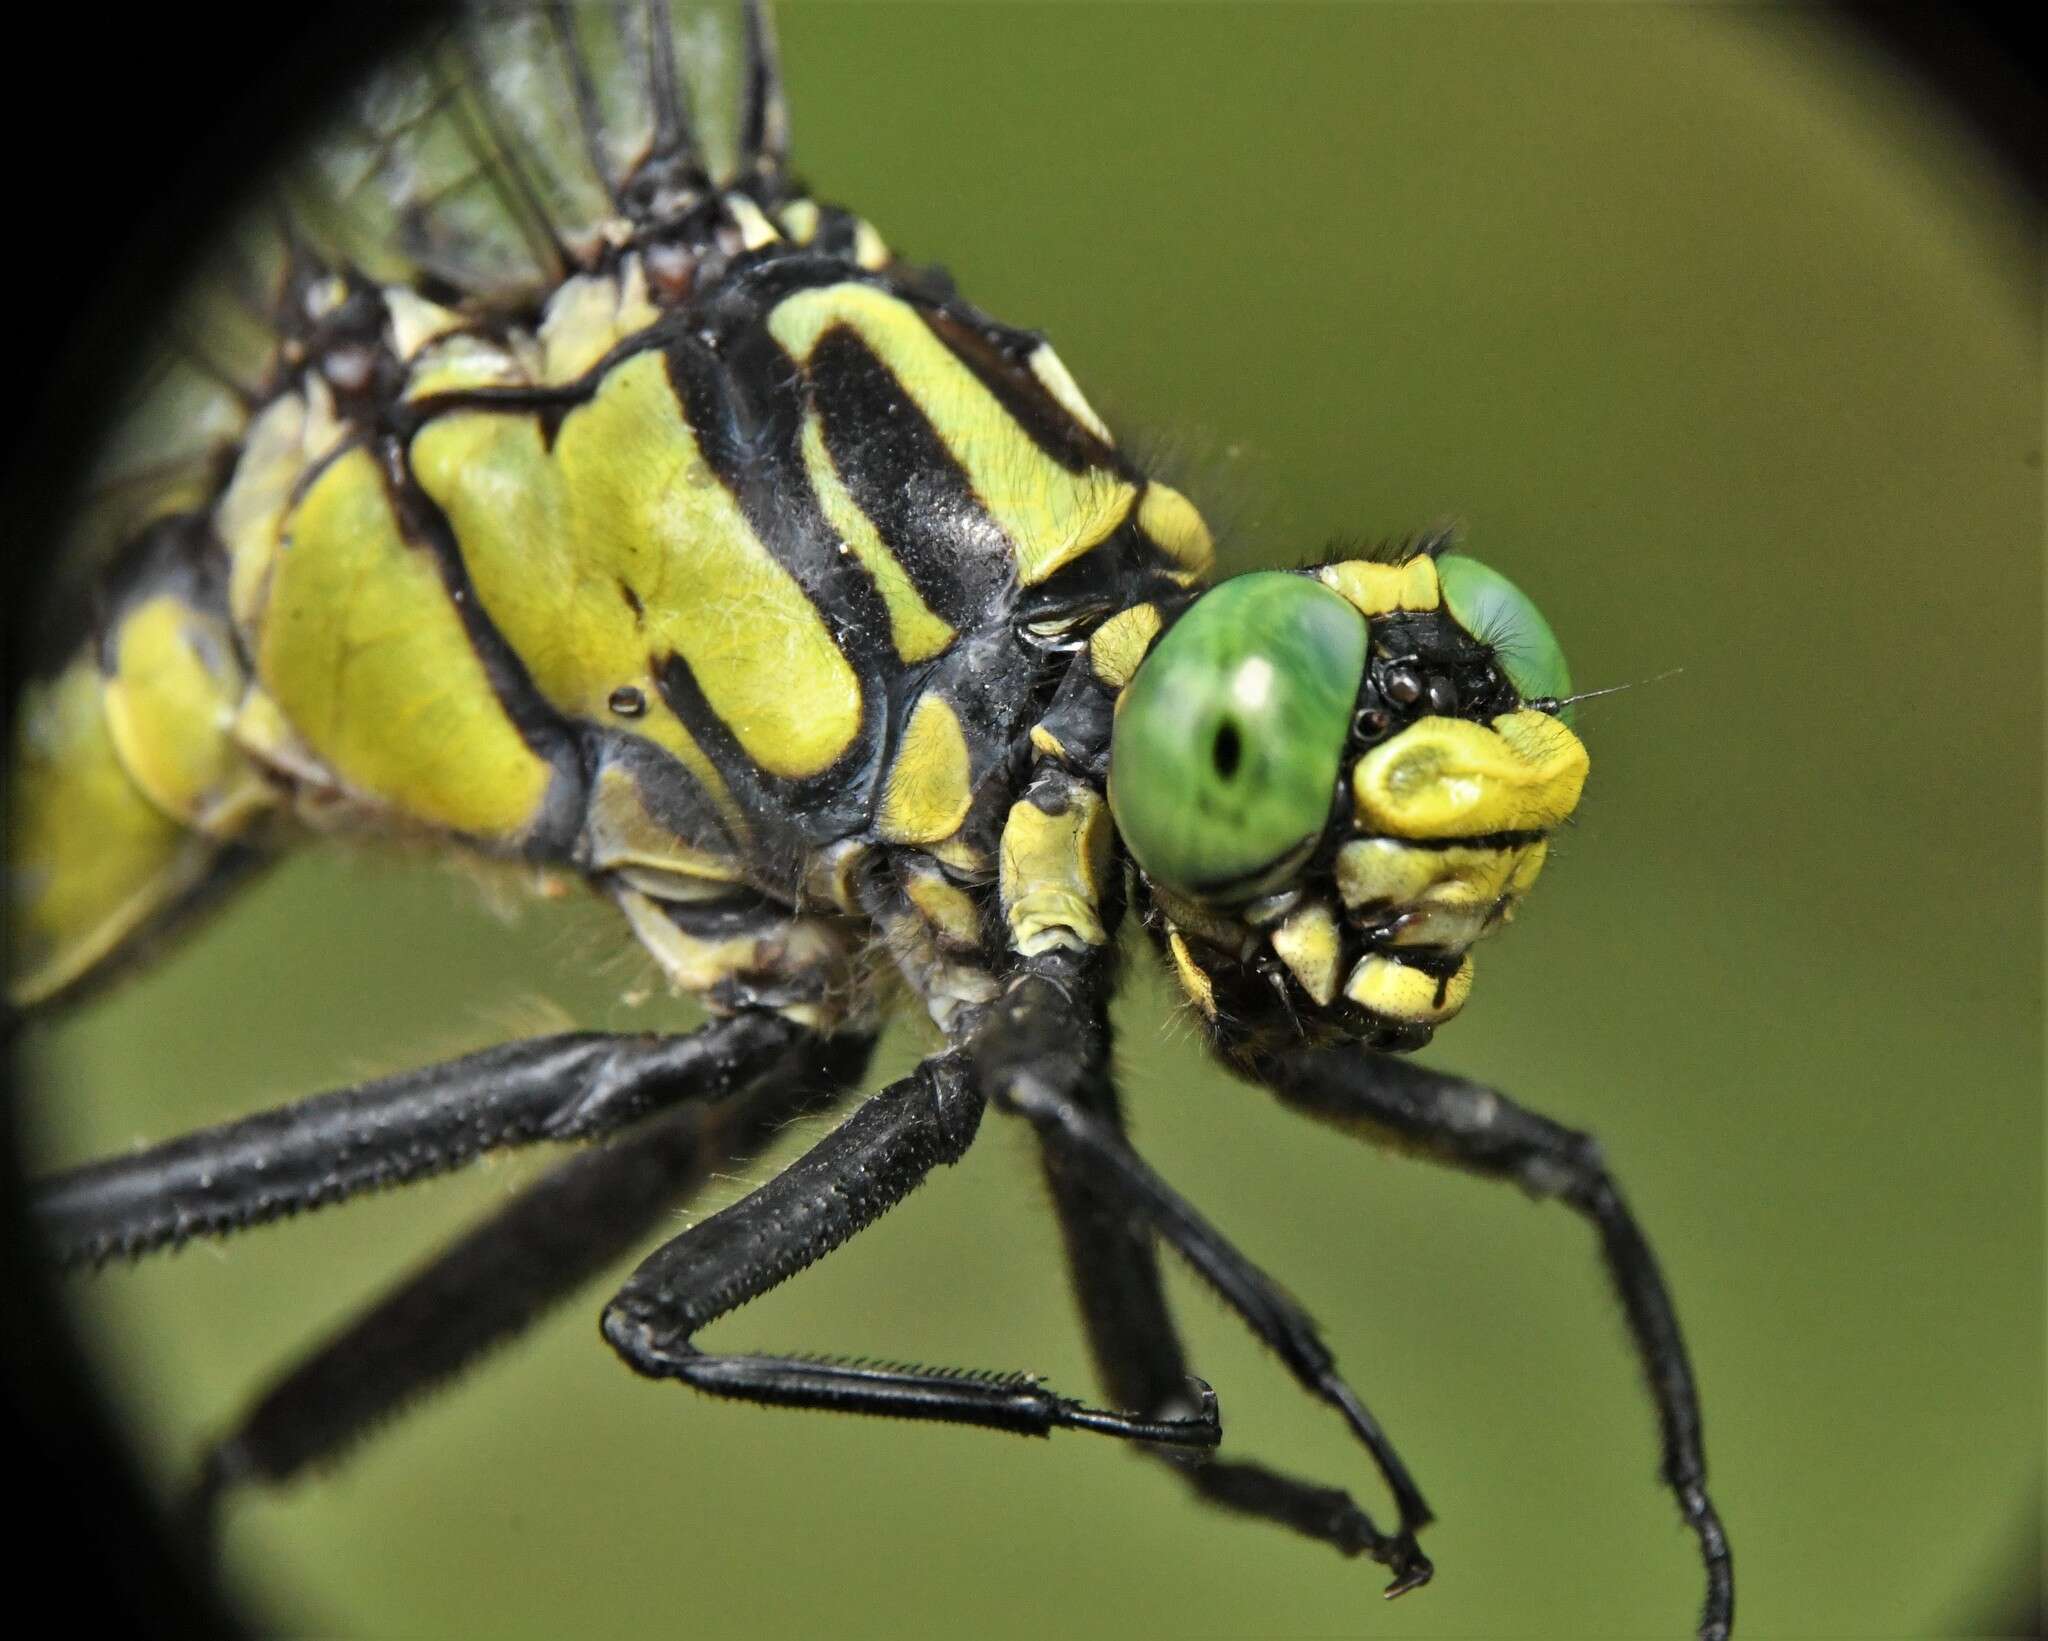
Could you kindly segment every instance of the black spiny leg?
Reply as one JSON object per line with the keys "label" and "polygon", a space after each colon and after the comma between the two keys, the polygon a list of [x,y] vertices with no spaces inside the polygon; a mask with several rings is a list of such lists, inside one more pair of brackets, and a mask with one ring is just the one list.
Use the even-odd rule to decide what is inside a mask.
{"label": "black spiny leg", "polygon": [[[1025,960],[973,1044],[976,1075],[992,1099],[1032,1121],[1049,1156],[1076,1170],[1127,1218],[1148,1223],[1280,1359],[1303,1387],[1336,1409],[1368,1452],[1395,1499],[1399,1523],[1377,1556],[1395,1575],[1388,1594],[1400,1593],[1428,1580],[1432,1568],[1414,1540],[1433,1515],[1397,1452],[1357,1393],[1344,1379],[1309,1315],[1134,1153],[1116,1128],[1089,1106],[1082,1091],[1107,1080],[1106,966],[1097,958],[1054,952]],[[1239,1473],[1243,1497],[1270,1502],[1279,1496],[1259,1478]]]}
{"label": "black spiny leg", "polygon": [[[1160,1278],[1150,1227],[1133,1221],[1113,1193],[1105,1193],[1074,1160],[1048,1148],[1043,1159],[1066,1243],[1070,1276],[1100,1378],[1114,1402],[1162,1415],[1181,1402],[1190,1376]],[[1298,1479],[1254,1462],[1198,1457],[1160,1448],[1151,1455],[1166,1460],[1200,1497],[1218,1507],[1262,1519],[1328,1544],[1349,1557],[1364,1554],[1384,1564],[1392,1561],[1396,1546],[1344,1490]],[[1113,1088],[1098,1085],[1081,1093],[1084,1101],[1107,1126],[1122,1134]],[[1432,1568],[1410,1545],[1406,1570],[1389,1593],[1399,1593],[1427,1581]]]}
{"label": "black spiny leg", "polygon": [[642,1264],[604,1313],[604,1334],[631,1366],[648,1377],[677,1379],[711,1394],[768,1404],[946,1421],[1036,1435],[1067,1427],[1157,1443],[1214,1445],[1220,1430],[1205,1386],[1198,1409],[1187,1417],[1151,1418],[1096,1410],[1056,1395],[1025,1374],[984,1375],[789,1356],[709,1354],[692,1343],[696,1332],[835,1249],[913,1191],[937,1165],[958,1161],[974,1138],[985,1103],[956,1056],[929,1059],[916,1072],[868,1101],[798,1162],[758,1190],[664,1246]]}
{"label": "black spiny leg", "polygon": [[1602,1254],[1648,1377],[1660,1422],[1664,1478],[1678,1499],[1683,1517],[1698,1539],[1707,1585],[1699,1628],[1701,1641],[1722,1641],[1730,1632],[1734,1604],[1731,1553],[1717,1513],[1709,1498],[1697,1394],[1678,1322],[1654,1256],[1591,1138],[1526,1110],[1493,1089],[1388,1056],[1345,1050],[1283,1054],[1254,1066],[1255,1075],[1285,1101],[1317,1117],[1343,1125],[1360,1125],[1424,1147],[1444,1160],[1521,1185],[1534,1195],[1558,1198],[1589,1218],[1599,1235]]}
{"label": "black spiny leg", "polygon": [[870,1056],[873,1039],[846,1037],[820,1042],[787,1076],[720,1105],[692,1105],[654,1117],[622,1138],[564,1160],[430,1260],[290,1369],[250,1408],[237,1430],[213,1448],[203,1466],[194,1512],[201,1533],[209,1533],[223,1492],[241,1483],[280,1485],[333,1458],[362,1435],[520,1333],[655,1229],[665,1214],[722,1168],[755,1156],[790,1121],[856,1085]]}
{"label": "black spiny leg", "polygon": [[523,1144],[598,1138],[677,1100],[721,1099],[790,1067],[816,1039],[814,1033],[775,1014],[750,1012],[712,1021],[686,1037],[568,1033],[497,1046],[453,1060],[331,1092],[49,1178],[36,1191],[32,1213],[55,1258],[68,1264],[139,1255],[198,1236],[217,1236],[377,1189],[443,1173],[491,1150]]}

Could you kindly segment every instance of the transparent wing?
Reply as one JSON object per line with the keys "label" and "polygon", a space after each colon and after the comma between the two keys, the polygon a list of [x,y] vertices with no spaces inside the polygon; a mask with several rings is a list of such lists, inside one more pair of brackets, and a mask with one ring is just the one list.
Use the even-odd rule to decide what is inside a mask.
{"label": "transparent wing", "polygon": [[110,385],[109,429],[64,548],[65,581],[75,587],[153,518],[206,505],[230,469],[245,426],[291,367],[304,320],[293,299],[313,273],[351,273],[379,286],[404,285],[479,320],[530,322],[563,279],[601,262],[680,199],[745,173],[771,195],[781,187],[787,128],[767,18],[756,8],[480,0],[446,16],[400,28],[391,56],[358,85],[342,89],[305,144],[250,177],[228,179],[249,202],[187,288],[167,304],[162,323],[130,382]]}

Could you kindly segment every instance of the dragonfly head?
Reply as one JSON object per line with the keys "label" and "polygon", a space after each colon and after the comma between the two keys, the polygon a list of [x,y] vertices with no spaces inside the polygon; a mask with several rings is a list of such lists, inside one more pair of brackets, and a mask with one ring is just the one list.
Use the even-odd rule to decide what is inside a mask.
{"label": "dragonfly head", "polygon": [[1562,650],[1537,608],[1503,576],[1470,558],[1419,553],[1399,563],[1344,561],[1307,573],[1259,572],[1232,578],[1201,594],[1157,640],[1119,697],[1111,754],[1109,804],[1151,901],[1145,911],[1190,997],[1225,1041],[1249,1047],[1285,1036],[1414,1048],[1461,1008],[1472,985],[1471,945],[1510,918],[1542,868],[1549,835],[1575,811],[1588,768],[1587,752],[1568,724],[1570,683]]}

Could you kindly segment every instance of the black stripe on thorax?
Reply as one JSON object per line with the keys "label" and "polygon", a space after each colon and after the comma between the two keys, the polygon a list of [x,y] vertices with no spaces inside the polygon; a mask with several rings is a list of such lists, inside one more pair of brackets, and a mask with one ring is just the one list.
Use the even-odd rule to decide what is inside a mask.
{"label": "black stripe on thorax", "polygon": [[864,819],[897,699],[908,682],[893,645],[887,608],[867,571],[841,545],[820,510],[802,463],[802,385],[788,359],[760,327],[747,327],[713,345],[695,334],[671,335],[663,349],[668,378],[712,477],[727,489],[754,534],[804,591],[860,682],[861,722],[853,744],[832,766],[816,775],[790,781],[759,769],[708,702],[681,655],[657,658],[655,672],[665,699],[718,767],[742,805],[771,831],[787,830],[811,840],[840,836]]}
{"label": "black stripe on thorax", "polygon": [[711,474],[728,490],[756,536],[805,591],[864,685],[885,680],[901,665],[890,642],[887,606],[859,562],[845,552],[819,507],[803,466],[801,443],[803,405],[800,384],[786,357],[763,330],[746,332],[717,354],[692,337],[677,338],[663,351],[669,379]]}
{"label": "black stripe on thorax", "polygon": [[551,767],[552,777],[540,811],[529,829],[525,849],[536,858],[564,858],[581,829],[587,794],[580,736],[542,697],[523,660],[490,619],[473,587],[454,530],[443,511],[414,479],[403,443],[385,434],[369,443],[400,533],[407,542],[430,553],[466,635],[506,716],[527,746]]}
{"label": "black stripe on thorax", "polygon": [[794,900],[805,856],[817,845],[853,834],[866,823],[882,761],[869,735],[866,714],[873,708],[864,700],[863,731],[848,754],[824,773],[794,781],[777,778],[756,765],[704,694],[686,658],[679,652],[653,658],[653,675],[664,702],[687,729],[722,777],[755,829],[753,843],[745,853],[750,874],[783,897]]}
{"label": "black stripe on thorax", "polygon": [[1013,543],[978,495],[970,480],[907,389],[852,328],[837,325],[820,336],[809,361],[808,378],[829,454],[850,495],[931,609],[959,631],[981,624],[1014,582],[1016,553]]}
{"label": "black stripe on thorax", "polygon": [[1046,457],[1074,474],[1103,470],[1136,477],[1117,451],[1069,414],[1051,395],[1031,370],[1029,359],[1044,340],[1030,333],[1012,330],[952,309],[913,304],[929,329],[985,387]]}

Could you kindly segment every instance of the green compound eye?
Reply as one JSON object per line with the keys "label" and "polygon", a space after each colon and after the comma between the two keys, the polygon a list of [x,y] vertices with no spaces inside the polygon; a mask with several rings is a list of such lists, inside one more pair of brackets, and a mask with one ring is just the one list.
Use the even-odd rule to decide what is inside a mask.
{"label": "green compound eye", "polygon": [[[1567,661],[1552,629],[1533,602],[1505,576],[1478,561],[1459,555],[1448,555],[1437,562],[1444,604],[1451,616],[1473,636],[1493,646],[1504,670],[1524,700],[1564,699],[1572,693]],[[1569,708],[1558,715],[1569,726]]]}
{"label": "green compound eye", "polygon": [[1366,662],[1368,626],[1356,607],[1317,582],[1278,571],[1237,576],[1202,595],[1153,647],[1120,699],[1112,743],[1109,801],[1119,829],[1140,866],[1159,886],[1190,897],[1226,902],[1251,898],[1276,886],[1321,836],[1330,814],[1351,712]]}

